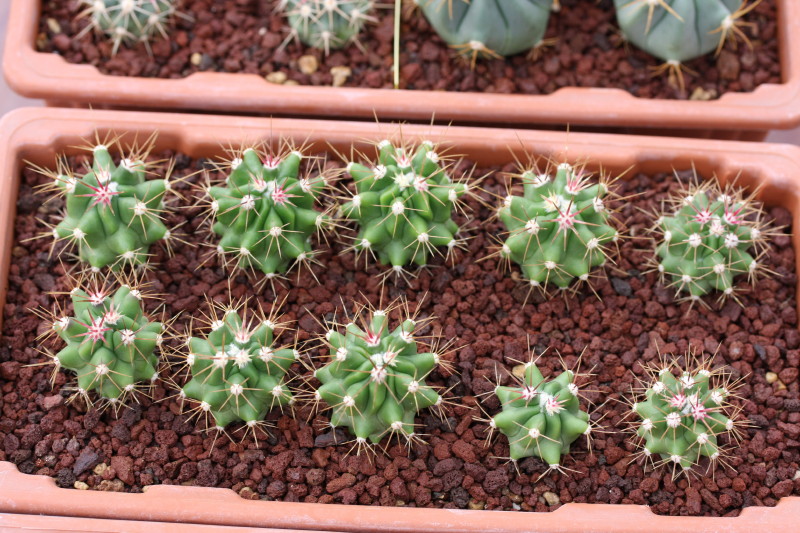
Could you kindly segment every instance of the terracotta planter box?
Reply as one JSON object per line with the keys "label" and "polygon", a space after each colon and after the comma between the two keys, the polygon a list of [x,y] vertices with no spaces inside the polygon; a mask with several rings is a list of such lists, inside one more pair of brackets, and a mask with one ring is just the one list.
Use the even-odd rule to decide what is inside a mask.
{"label": "terracotta planter box", "polygon": [[[744,509],[738,518],[686,518],[654,515],[646,506],[568,503],[554,512],[533,514],[496,511],[464,511],[247,501],[230,490],[163,485],[148,487],[144,494],[96,492],[57,488],[53,478],[20,474],[12,463],[0,463],[0,526],[52,528],[52,519],[18,516],[39,514],[91,518],[89,522],[73,521],[58,522],[62,529],[94,530],[103,527],[136,531],[144,528],[137,521],[148,521],[148,530],[177,530],[167,522],[233,526],[258,526],[276,528],[270,531],[421,531],[500,532],[531,530],[562,533],[592,531],[627,533],[646,531],[703,533],[767,531],[774,533],[796,531],[800,515],[800,497],[786,497],[775,508],[755,507]],[[222,155],[221,146],[261,138],[272,133],[308,140],[321,150],[328,143],[341,150],[350,143],[384,136],[388,127],[372,123],[339,122],[51,109],[14,111],[0,122],[0,187],[5,192],[0,199],[0,304],[5,301],[20,172],[25,160],[42,165],[51,164],[55,154],[74,146],[97,130],[144,135],[159,131],[157,150],[171,148],[193,157]],[[523,147],[534,155],[560,155],[567,146],[570,159],[595,161],[610,171],[661,172],[694,164],[702,175],[714,172],[724,181],[740,175],[739,184],[750,186],[762,185],[761,199],[769,204],[782,206],[791,211],[795,227],[800,227],[800,148],[717,141],[695,141],[650,137],[620,137],[609,135],[435,127],[405,125],[403,130],[405,138],[446,138],[459,147],[459,152],[483,166],[509,161],[509,147]],[[794,248],[800,251],[800,234],[794,233]]]}
{"label": "terracotta planter box", "polygon": [[4,62],[5,77],[10,85],[23,96],[46,99],[51,104],[64,106],[87,105],[121,108],[183,109],[294,116],[412,120],[429,122],[433,116],[442,123],[516,124],[522,127],[545,126],[569,127],[573,130],[595,130],[747,140],[762,140],[768,130],[793,128],[800,125],[800,5],[796,0],[778,0],[780,57],[783,73],[783,84],[764,84],[751,93],[729,93],[712,102],[639,99],[620,89],[582,88],[564,88],[550,95],[520,95],[275,85],[254,74],[198,73],[179,80],[106,76],[92,66],[70,64],[56,54],[36,52],[35,41],[38,33],[40,0],[12,0]]}

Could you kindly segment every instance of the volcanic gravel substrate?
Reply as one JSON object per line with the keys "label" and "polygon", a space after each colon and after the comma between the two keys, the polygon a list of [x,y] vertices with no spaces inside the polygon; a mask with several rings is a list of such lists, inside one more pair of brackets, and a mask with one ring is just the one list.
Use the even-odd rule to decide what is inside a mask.
{"label": "volcanic gravel substrate", "polygon": [[[753,48],[740,41],[736,47],[728,45],[717,58],[713,53],[687,63],[687,91],[680,91],[676,82],[665,75],[650,76],[661,61],[623,41],[617,24],[612,0],[562,0],[562,11],[552,14],[547,35],[555,44],[542,49],[535,60],[521,54],[505,59],[480,60],[472,70],[468,60],[462,59],[435,34],[420,11],[406,9],[402,24],[401,87],[422,90],[475,91],[493,93],[548,94],[564,87],[597,87],[620,88],[642,98],[682,98],[713,99],[727,92],[750,92],[763,83],[782,83],[777,34],[777,10],[775,0],[764,0],[745,19],[755,25],[745,29]],[[363,48],[353,45],[325,56],[324,52],[295,43],[281,48],[287,34],[286,20],[276,10],[277,0],[184,0],[181,10],[191,19],[177,18],[168,40],[154,39],[151,56],[143,44],[133,49],[122,48],[115,57],[110,42],[92,32],[77,38],[89,21],[76,17],[85,7],[75,0],[43,0],[37,49],[62,54],[68,62],[96,65],[103,73],[125,76],[181,78],[200,71],[251,73],[270,77],[279,82],[321,86],[333,84],[332,67],[347,67],[351,71],[344,84],[352,87],[391,88],[394,20],[393,9],[380,9],[377,23],[369,26],[361,37]],[[298,59],[308,54],[316,58],[301,69]]]}
{"label": "volcanic gravel substrate", "polygon": [[[60,262],[49,256],[50,239],[27,240],[48,229],[40,220],[55,222],[62,206],[61,199],[44,204],[31,188],[47,179],[27,169],[21,186],[0,356],[1,399],[0,459],[14,462],[22,472],[55,477],[59,486],[138,492],[146,485],[162,483],[231,488],[246,498],[371,505],[548,511],[570,502],[649,504],[656,513],[674,515],[736,516],[744,506],[775,505],[779,498],[800,494],[800,401],[797,382],[800,359],[800,334],[797,330],[795,256],[787,233],[775,237],[764,262],[776,274],[743,291],[740,305],[730,301],[719,309],[713,296],[706,299],[710,306],[679,304],[646,265],[653,252],[644,236],[652,221],[649,214],[678,182],[670,176],[638,175],[616,184],[618,194],[636,196],[619,204],[619,220],[635,238],[624,239],[616,268],[607,267],[608,278],[598,280],[575,295],[530,296],[516,273],[500,275],[493,259],[483,260],[502,229],[487,207],[470,198],[472,238],[454,267],[440,259],[409,282],[387,282],[382,302],[403,296],[422,317],[437,317],[424,332],[453,341],[457,349],[444,356],[459,374],[435,370],[427,382],[449,388],[455,405],[444,422],[425,411],[417,418],[429,444],[408,449],[394,441],[374,456],[350,454],[345,433],[333,434],[323,413],[309,425],[309,407],[299,406],[296,418],[275,411],[269,418],[277,427],[257,443],[239,430],[218,438],[181,412],[174,388],[158,381],[152,397],[119,412],[86,410],[79,401],[68,403],[70,375],[58,372],[54,389],[50,383],[51,367],[28,365],[46,360],[39,349],[59,350],[57,343],[40,344],[36,336],[50,327],[29,310],[56,304],[49,292],[71,289]],[[661,354],[683,354],[690,348],[716,356],[716,365],[728,364],[743,383],[737,403],[750,424],[741,443],[730,450],[730,469],[718,468],[715,475],[673,481],[669,468],[651,471],[631,458],[636,449],[623,431],[629,407],[623,400],[642,371],[641,363],[654,363]],[[324,331],[317,319],[342,315],[342,301],[380,303],[379,267],[357,268],[352,253],[339,254],[345,246],[337,244],[319,257],[318,284],[308,272],[290,278],[275,297],[269,285],[257,295],[243,274],[229,280],[214,261],[200,265],[209,248],[178,244],[171,259],[157,245],[151,291],[162,294],[167,316],[182,313],[173,326],[181,332],[204,305],[205,295],[223,302],[248,295],[268,306],[285,298],[285,318],[294,320],[310,356],[324,354],[314,340]],[[508,384],[512,368],[528,358],[528,343],[538,353],[549,347],[538,363],[546,376],[575,365],[582,353],[582,368],[594,372],[583,390],[593,418],[606,429],[594,433],[591,455],[582,437],[563,463],[570,473],[545,473],[544,463],[532,458],[509,464],[507,439],[501,435],[486,448],[487,423],[479,422],[478,396],[491,391],[495,377]],[[200,207],[175,211],[167,217],[197,244],[204,236]],[[211,167],[207,161],[176,156],[178,176]],[[768,208],[767,217],[790,232],[791,215],[783,208]],[[497,172],[484,182],[485,193],[505,194],[505,177]],[[490,414],[497,411],[499,402],[489,393],[481,403]],[[200,180],[197,174],[175,188],[190,197],[189,183]],[[310,377],[310,372],[296,364],[290,375]],[[86,160],[72,157],[75,166]]]}

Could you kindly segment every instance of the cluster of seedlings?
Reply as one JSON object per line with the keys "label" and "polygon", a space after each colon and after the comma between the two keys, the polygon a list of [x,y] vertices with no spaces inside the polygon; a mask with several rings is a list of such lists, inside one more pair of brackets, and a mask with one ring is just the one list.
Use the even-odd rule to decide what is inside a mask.
{"label": "cluster of seedlings", "polygon": [[[753,25],[743,20],[762,0],[705,0],[701,2],[677,0],[614,0],[619,28],[624,39],[665,62],[655,73],[670,71],[683,84],[684,63],[712,52],[719,54],[727,43],[750,42],[744,30]],[[555,41],[545,38],[551,13],[561,10],[560,0],[412,0],[439,36],[459,54],[468,57],[473,65],[481,57],[499,58],[529,51],[534,59],[541,48]],[[308,46],[322,49],[325,53],[353,44],[363,48],[359,36],[366,24],[378,22],[378,5],[372,0],[279,0],[276,8],[286,19],[289,30],[283,45],[296,40]],[[83,14],[92,21],[86,30],[94,29],[106,35],[113,43],[115,53],[122,44],[148,43],[155,35],[166,36],[166,27],[176,14],[179,0],[79,0],[87,6]]]}
{"label": "cluster of seedlings", "polygon": [[[145,312],[146,287],[135,281],[147,268],[151,245],[175,237],[164,225],[165,195],[172,190],[168,165],[148,161],[154,139],[132,148],[115,160],[112,153],[116,140],[91,147],[93,161],[82,173],[72,171],[63,157],[55,173],[41,169],[53,182],[43,188],[63,196],[66,212],[51,232],[59,251],[72,250],[71,258],[87,267],[69,295],[71,306],[57,299],[57,310],[47,315],[53,333],[67,344],[49,360],[77,375],[76,396],[118,407],[149,390],[163,374],[182,403],[210,428],[222,431],[239,422],[255,435],[271,411],[309,402],[330,409],[330,426],[347,428],[358,451],[397,436],[409,445],[421,440],[414,417],[426,407],[442,413],[448,393],[425,381],[438,368],[451,374],[445,356],[454,348],[424,334],[433,318],[415,316],[403,302],[378,309],[361,304],[343,323],[331,322],[317,344],[328,352],[321,364],[297,348],[298,331],[279,319],[279,305],[273,303],[269,314],[243,303],[224,305],[209,300],[206,312],[179,335],[170,326],[171,320],[156,320]],[[215,166],[224,182],[205,181],[200,190],[219,262],[272,281],[297,265],[313,266],[313,233],[355,225],[344,253],[356,252],[387,265],[389,274],[413,265],[426,266],[434,254],[448,254],[461,245],[453,214],[477,188],[468,177],[454,178],[459,165],[431,141],[412,143],[377,142],[374,160],[357,151],[345,168],[330,174],[321,162],[286,142],[275,152],[263,145],[232,151],[230,159]],[[586,167],[560,163],[540,172],[528,167],[519,172],[496,214],[509,231],[495,255],[518,265],[528,285],[574,290],[609,259],[610,248],[619,236],[613,209],[613,181],[595,179]],[[670,199],[657,221],[654,266],[669,284],[693,302],[714,290],[723,298],[735,295],[734,279],[739,273],[755,279],[769,233],[753,198],[706,181]],[[634,429],[645,457],[688,471],[707,457],[712,464],[722,456],[721,435],[734,434],[737,414],[729,401],[737,387],[725,372],[687,355],[680,370],[676,361],[660,365],[633,400]],[[493,389],[503,408],[486,422],[508,438],[512,460],[536,456],[558,471],[572,443],[595,428],[581,402],[580,374],[568,369],[547,380],[532,359],[524,364],[519,383]],[[313,373],[300,387],[292,386],[298,367]],[[331,174],[349,174],[332,193]]]}

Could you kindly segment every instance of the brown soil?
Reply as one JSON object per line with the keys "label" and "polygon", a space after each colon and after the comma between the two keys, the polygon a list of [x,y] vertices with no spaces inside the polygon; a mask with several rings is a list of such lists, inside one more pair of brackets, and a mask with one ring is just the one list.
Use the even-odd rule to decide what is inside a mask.
{"label": "brown soil", "polygon": [[[331,445],[333,436],[321,415],[314,426],[304,423],[303,408],[296,419],[275,412],[269,417],[278,427],[257,445],[250,439],[232,442],[203,433],[181,413],[172,391],[159,382],[153,395],[159,402],[146,399],[119,414],[83,409],[78,402],[66,403],[68,374],[59,372],[54,390],[49,384],[50,368],[26,365],[44,360],[36,336],[48,327],[28,310],[55,305],[49,291],[65,290],[66,279],[58,263],[48,257],[49,240],[24,241],[44,229],[39,219],[52,219],[61,207],[58,202],[42,205],[31,189],[43,179],[26,169],[20,192],[16,232],[0,348],[0,382],[2,407],[0,460],[14,461],[22,472],[55,477],[59,486],[137,492],[149,484],[181,484],[232,488],[244,497],[294,501],[548,511],[568,502],[650,504],[657,513],[675,515],[736,515],[744,506],[775,505],[779,498],[800,493],[800,395],[798,389],[800,334],[797,330],[795,256],[788,235],[775,237],[766,261],[777,274],[743,295],[741,307],[731,302],[720,309],[678,305],[652,273],[644,273],[650,252],[645,241],[625,240],[617,269],[594,284],[600,300],[586,289],[571,297],[537,298],[523,306],[527,291],[520,283],[498,273],[492,260],[481,261],[501,227],[477,201],[470,200],[476,220],[486,220],[455,267],[438,264],[423,271],[409,286],[388,284],[383,301],[403,295],[425,316],[436,315],[432,331],[463,346],[448,356],[461,376],[434,371],[428,382],[453,387],[452,395],[459,399],[446,424],[425,412],[418,419],[430,443],[410,452],[397,442],[375,457],[348,455],[349,445]],[[629,408],[619,400],[642,373],[640,362],[653,362],[660,353],[683,353],[690,347],[716,355],[717,364],[727,363],[745,380],[741,391],[743,415],[750,422],[740,446],[731,450],[731,470],[718,469],[715,476],[673,481],[668,470],[649,471],[630,459],[635,449],[627,440],[622,419]],[[542,461],[526,458],[515,467],[499,457],[509,456],[507,440],[502,436],[485,448],[486,424],[472,420],[478,413],[476,396],[490,390],[495,374],[505,382],[516,361],[526,359],[527,337],[537,352],[551,348],[538,362],[546,375],[561,370],[558,353],[570,367],[583,352],[584,368],[595,368],[585,396],[598,406],[592,416],[607,429],[595,436],[592,455],[581,438],[563,464],[575,472],[545,475]],[[319,258],[328,269],[317,271],[319,286],[308,273],[278,289],[278,299],[286,296],[285,317],[298,321],[301,342],[323,331],[315,319],[340,314],[341,300],[379,302],[378,266],[362,272],[338,244]],[[228,280],[216,264],[199,266],[200,249],[182,244],[172,259],[158,252],[160,267],[151,274],[155,292],[163,294],[167,314],[183,313],[175,325],[181,332],[206,295],[227,302]],[[646,214],[676,182],[668,176],[639,176],[619,185],[621,194],[640,193],[621,207],[620,218],[632,235],[641,235],[651,222]],[[270,288],[257,295],[241,275],[230,282],[233,297],[248,295],[273,302]],[[201,218],[195,209],[169,215],[171,223],[187,222],[187,234],[197,235]],[[198,169],[205,163],[178,155],[179,174]],[[775,208],[767,211],[777,225],[789,225],[792,217],[785,209]],[[486,189],[500,193],[505,187],[490,177]],[[499,405],[492,396],[482,405],[493,414]],[[767,382],[767,372],[775,373],[777,381]]]}
{"label": "brown soil", "polygon": [[[687,75],[688,90],[684,94],[665,76],[650,77],[650,71],[659,61],[634,47],[625,48],[619,34],[612,0],[563,0],[562,12],[552,15],[547,38],[557,38],[556,45],[542,50],[541,58],[532,62],[523,54],[503,60],[482,60],[474,70],[439,39],[419,11],[405,15],[402,31],[401,79],[404,88],[504,93],[549,94],[563,87],[599,87],[620,88],[642,98],[714,98],[727,92],[748,92],[765,83],[781,83],[775,0],[764,0],[747,18],[755,24],[750,36],[754,48],[729,46],[718,58],[711,54],[686,65],[699,75]],[[96,35],[74,38],[87,23],[74,20],[80,9],[75,0],[48,0],[43,2],[38,49],[61,54],[71,63],[90,63],[109,75],[180,78],[199,71],[242,72],[265,76],[280,70],[290,82],[308,85],[332,85],[331,67],[346,66],[353,71],[345,85],[371,88],[392,87],[393,10],[382,10],[379,23],[370,27],[362,37],[365,52],[354,46],[325,57],[322,52],[295,43],[280,51],[287,30],[283,17],[275,11],[276,0],[184,0],[183,11],[194,20],[178,20],[169,40],[156,40],[151,58],[143,46],[111,56],[111,44]],[[318,69],[309,75],[300,71],[297,59],[308,53],[318,59]]]}

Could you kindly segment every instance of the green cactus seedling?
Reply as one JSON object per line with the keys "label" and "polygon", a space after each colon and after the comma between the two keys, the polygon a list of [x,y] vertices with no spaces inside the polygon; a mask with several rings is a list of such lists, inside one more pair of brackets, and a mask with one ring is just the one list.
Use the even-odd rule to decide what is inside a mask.
{"label": "green cactus seedling", "polygon": [[359,45],[358,37],[367,22],[377,22],[374,16],[375,6],[374,0],[281,0],[278,7],[288,19],[291,31],[286,43],[293,39],[297,39],[306,45],[322,49],[329,55],[331,49],[342,48],[352,43]]}
{"label": "green cactus seedling", "polygon": [[187,336],[185,345],[188,352],[185,361],[191,378],[180,391],[179,396],[182,400],[193,400],[195,414],[205,417],[211,416],[215,428],[221,431],[230,424],[239,421],[244,422],[249,430],[263,423],[264,418],[273,408],[291,405],[295,400],[285,381],[286,374],[292,364],[301,355],[294,348],[276,346],[276,330],[281,330],[286,326],[276,322],[274,316],[266,316],[261,313],[249,314],[246,306],[228,306],[210,301],[211,312],[207,320],[209,330],[196,337],[192,331]]}
{"label": "green cactus seedling", "polygon": [[720,302],[735,294],[735,277],[746,274],[752,283],[763,270],[758,259],[766,250],[767,239],[770,234],[765,225],[760,205],[753,198],[745,198],[740,190],[730,188],[723,190],[714,179],[699,186],[695,185],[680,191],[668,200],[673,212],[659,217],[654,233],[658,234],[655,263],[663,282],[674,288],[677,294],[685,293],[691,301],[702,301],[701,297],[713,291],[721,291]]}
{"label": "green cactus seedling", "polygon": [[520,174],[523,184],[523,196],[508,195],[498,213],[509,233],[499,252],[501,259],[511,260],[520,265],[524,277],[534,288],[552,284],[562,289],[567,289],[573,280],[587,281],[593,268],[605,264],[608,254],[608,245],[617,240],[618,234],[612,223],[612,213],[606,204],[609,191],[607,183],[601,179],[599,183],[592,183],[590,175],[566,162],[557,166],[555,176],[526,169]]}
{"label": "green cactus seedling", "polygon": [[590,436],[592,429],[588,413],[580,409],[579,387],[575,382],[576,373],[566,370],[550,381],[546,381],[534,362],[530,361],[524,365],[524,374],[518,386],[497,386],[494,391],[502,405],[502,411],[489,420],[490,428],[498,430],[509,439],[510,457],[515,461],[528,457],[537,457],[548,463],[549,469],[560,470],[561,457],[569,453],[570,445],[582,435]]}
{"label": "green cactus seedling", "polygon": [[92,392],[113,405],[120,405],[128,397],[143,388],[148,388],[158,377],[158,357],[156,353],[163,340],[164,325],[149,318],[142,309],[142,294],[140,290],[127,285],[122,285],[114,291],[101,286],[86,289],[78,285],[70,293],[73,309],[73,317],[66,314],[53,314],[52,329],[67,345],[53,357],[56,369],[64,368],[77,373],[77,393],[88,401]]}
{"label": "green cactus seedling", "polygon": [[166,30],[171,20],[177,13],[176,6],[177,0],[80,0],[81,4],[86,6],[80,15],[89,18],[90,24],[84,32],[93,29],[103,33],[113,44],[113,51],[115,55],[121,45],[132,45],[138,43],[143,43],[148,46],[151,39],[158,35],[167,38]]}
{"label": "green cactus seedling", "polygon": [[54,180],[43,187],[65,198],[66,210],[63,220],[54,227],[52,233],[56,241],[66,242],[69,249],[77,248],[78,258],[96,272],[107,266],[116,271],[126,266],[137,266],[147,263],[151,244],[161,240],[168,244],[172,235],[163,222],[164,197],[171,184],[167,179],[146,179],[152,166],[145,162],[148,153],[135,149],[116,166],[108,146],[99,143],[91,150],[94,158],[93,164],[83,176],[76,176],[68,167],[64,160],[60,161],[58,172],[40,171]]}
{"label": "green cactus seedling", "polygon": [[631,412],[637,418],[631,423],[638,445],[642,447],[642,455],[657,466],[668,464],[672,466],[674,475],[690,471],[704,456],[710,460],[709,469],[713,468],[725,452],[719,440],[722,435],[730,433],[734,440],[738,435],[737,430],[736,411],[730,403],[730,399],[735,392],[737,385],[731,382],[729,374],[723,369],[711,369],[710,360],[699,360],[690,354],[686,357],[689,368],[683,368],[674,360],[670,363],[663,363],[658,367],[645,367],[647,378],[642,381],[642,389],[635,397]]}
{"label": "green cactus seedling", "polygon": [[325,342],[330,349],[330,361],[315,371],[314,376],[323,384],[315,391],[315,400],[326,402],[332,411],[331,427],[346,426],[356,438],[356,444],[359,450],[370,442],[376,444],[388,435],[398,435],[410,442],[420,439],[415,430],[414,418],[417,412],[427,407],[440,406],[442,399],[434,387],[426,384],[425,379],[440,362],[440,353],[423,343],[414,333],[422,324],[412,318],[403,319],[394,329],[390,328],[389,310],[376,310],[367,316],[363,307],[350,322],[345,325],[343,334],[334,325],[325,336]]}
{"label": "green cactus seedling", "polygon": [[312,248],[311,239],[313,234],[328,227],[331,218],[326,214],[318,211],[314,207],[327,185],[323,174],[301,176],[302,153],[286,145],[277,156],[255,147],[244,149],[233,159],[220,167],[221,172],[229,172],[225,183],[206,187],[213,232],[221,237],[216,250],[227,264],[231,263],[239,268],[260,270],[270,279],[285,273],[293,265],[310,266],[316,253]]}
{"label": "green cactus seedling", "polygon": [[453,210],[459,207],[459,201],[468,191],[467,182],[454,182],[448,174],[448,161],[438,153],[432,141],[425,141],[416,147],[409,145],[397,146],[387,139],[377,144],[378,160],[375,164],[349,163],[347,170],[355,182],[355,192],[341,207],[342,217],[358,222],[358,232],[352,247],[357,253],[366,253],[393,267],[394,271],[401,273],[404,266],[413,263],[420,266],[426,265],[433,254],[442,246],[450,253],[461,244],[457,236],[460,227],[451,219]]}
{"label": "green cactus seedling", "polygon": [[625,38],[648,53],[665,61],[665,66],[661,69],[676,71],[682,86],[681,64],[714,51],[718,54],[728,40],[739,38],[750,44],[741,27],[748,25],[742,20],[761,0],[750,4],[742,0],[704,0],[700,2],[693,0],[615,0],[618,22]]}

